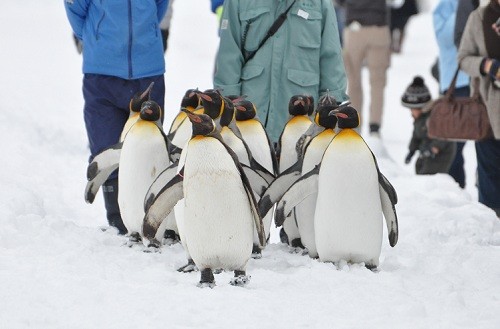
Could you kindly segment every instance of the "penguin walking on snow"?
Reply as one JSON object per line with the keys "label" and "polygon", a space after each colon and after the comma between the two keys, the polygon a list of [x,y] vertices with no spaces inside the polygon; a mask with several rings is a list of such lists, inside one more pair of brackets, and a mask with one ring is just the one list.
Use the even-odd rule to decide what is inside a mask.
{"label": "penguin walking on snow", "polygon": [[338,127],[342,129],[332,140],[325,151],[320,164],[304,175],[288,189],[278,202],[275,220],[277,225],[284,221],[288,213],[308,196],[317,193],[316,205],[314,215],[314,231],[317,251],[320,261],[337,263],[342,260],[354,263],[364,263],[367,268],[374,269],[379,265],[383,230],[382,223],[382,213],[385,217],[390,245],[394,248],[398,239],[398,225],[395,207],[397,200],[396,192],[388,180],[380,171],[375,157],[361,136],[354,130],[359,124],[359,116],[354,108],[347,106],[329,112],[338,118]]}
{"label": "penguin walking on snow", "polygon": [[[314,102],[311,96],[305,95],[294,95],[289,101],[289,110],[290,118],[285,125],[283,130],[279,138],[278,146],[279,172],[283,172],[297,162],[298,158],[296,148],[297,143],[301,137],[311,126],[312,122],[309,116],[314,108]],[[298,248],[303,248],[298,229],[296,219],[296,213],[293,211],[290,215],[292,219],[285,222],[280,233],[282,241],[288,243],[291,247]]]}
{"label": "penguin walking on snow", "polygon": [[123,221],[127,228],[132,241],[140,241],[142,233],[142,224],[144,216],[144,197],[148,189],[159,173],[169,165],[169,160],[166,139],[161,127],[161,108],[153,101],[146,101],[142,106],[139,120],[131,127],[124,140],[120,157],[120,169],[118,174],[119,188],[118,201],[120,208]]}
{"label": "penguin walking on snow", "polygon": [[85,201],[92,204],[99,189],[113,172],[119,167],[119,159],[120,157],[122,144],[126,134],[134,123],[138,120],[140,111],[143,103],[150,99],[151,92],[154,82],[152,82],[144,91],[135,93],[129,103],[129,117],[126,122],[123,129],[118,143],[107,148],[94,157],[88,167],[87,172],[87,177],[88,181],[85,192]]}
{"label": "penguin walking on snow", "polygon": [[213,269],[222,269],[234,271],[233,285],[245,285],[250,278],[246,275],[246,265],[251,256],[253,240],[253,225],[258,229],[260,245],[265,245],[265,237],[261,219],[256,208],[256,203],[247,178],[234,152],[225,145],[212,120],[209,116],[202,114],[186,113],[193,124],[193,136],[184,149],[181,158],[185,157],[184,166],[179,172],[163,189],[150,204],[144,219],[143,232],[147,238],[154,236],[160,219],[170,213],[177,202],[184,198],[184,208],[183,224],[179,226],[181,236],[188,248],[189,252],[201,273],[200,286],[214,287],[215,283]]}
{"label": "penguin walking on snow", "polygon": [[[251,102],[241,98],[233,100],[235,103],[235,114],[236,124],[241,134],[242,138],[248,146],[255,160],[263,166],[267,170],[275,175],[278,175],[278,165],[273,145],[269,138],[267,133],[263,125],[257,118],[255,105]],[[269,241],[270,235],[270,231],[272,220],[272,212],[263,217],[263,222],[267,241]],[[256,195],[257,202],[260,198],[260,195]]]}

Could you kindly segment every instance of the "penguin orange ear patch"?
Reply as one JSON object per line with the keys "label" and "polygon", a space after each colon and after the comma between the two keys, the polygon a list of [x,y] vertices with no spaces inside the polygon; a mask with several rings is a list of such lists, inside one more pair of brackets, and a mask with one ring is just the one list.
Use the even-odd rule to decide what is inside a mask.
{"label": "penguin orange ear patch", "polygon": [[340,113],[336,113],[336,116],[341,118],[345,119],[349,118],[347,117],[349,116],[344,113],[338,112]]}
{"label": "penguin orange ear patch", "polygon": [[236,108],[237,110],[242,112],[246,112],[246,108],[242,106],[236,106]]}

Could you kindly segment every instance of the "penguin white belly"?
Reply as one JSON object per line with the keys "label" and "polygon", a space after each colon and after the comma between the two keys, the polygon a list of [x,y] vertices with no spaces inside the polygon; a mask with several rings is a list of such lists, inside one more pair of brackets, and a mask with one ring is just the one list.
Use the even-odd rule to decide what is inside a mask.
{"label": "penguin white belly", "polygon": [[241,139],[236,136],[232,130],[227,127],[222,127],[221,132],[220,132],[223,139],[226,144],[230,148],[234,151],[238,158],[239,162],[249,166],[250,164],[248,153]]}
{"label": "penguin white belly", "polygon": [[[178,230],[179,237],[182,245],[186,253],[188,259],[191,258],[184,234],[184,197],[174,206],[175,219]],[[182,169],[185,164],[185,161],[187,153],[187,147],[183,148],[180,156],[178,165],[177,170],[177,174]]]}
{"label": "penguin white belly", "polygon": [[281,141],[280,162],[279,166],[280,172],[284,171],[294,164],[298,160],[296,149],[296,144],[300,137],[305,133],[312,123],[307,116],[298,116],[293,118],[287,123],[281,136]]}
{"label": "penguin white belly", "polygon": [[120,157],[119,184],[119,191],[118,200],[121,214],[124,223],[130,233],[135,232],[142,234],[142,225],[144,217],[144,197],[151,184],[160,172],[168,166],[169,161],[167,152],[165,142],[157,127],[152,123],[142,121],[136,123],[130,130],[124,141]]}
{"label": "penguin white belly", "polygon": [[238,121],[237,124],[244,141],[246,142],[251,152],[254,159],[266,169],[273,174],[274,169],[271,155],[271,151],[269,147],[269,142],[265,131],[260,122],[256,120],[248,120],[244,121]]}
{"label": "penguin white belly", "polygon": [[202,142],[195,137],[189,142],[184,173],[184,200],[185,204],[183,229],[189,252],[198,268],[221,268],[229,270],[244,269],[252,251],[253,225],[253,219],[248,198],[236,166],[222,144],[218,142]]}
{"label": "penguin white belly", "polygon": [[[318,256],[316,245],[314,227],[314,217],[316,205],[317,193],[314,193],[305,199],[295,207],[298,227],[302,243],[308,250],[309,256],[314,258]],[[332,130],[325,130],[313,139],[308,147],[304,156],[302,171],[302,175],[308,172],[321,162],[325,150],[335,135]]]}
{"label": "penguin white belly", "polygon": [[[279,167],[281,173],[297,162],[298,158],[296,150],[296,145],[301,136],[305,133],[312,123],[307,116],[295,116],[288,121],[281,136],[281,145]],[[288,236],[290,242],[300,237],[300,235],[296,221],[297,214],[294,210],[287,220],[283,223],[283,227]]]}
{"label": "penguin white belly", "polygon": [[183,149],[191,137],[192,133],[192,125],[190,121],[188,120],[184,120],[178,127],[172,140],[172,144],[178,147]]}
{"label": "penguin white belly", "polygon": [[320,260],[336,262],[343,260],[357,263],[362,262],[377,266],[381,248],[383,230],[382,225],[382,215],[377,172],[372,154],[362,139],[358,138],[335,138],[325,153],[318,178],[318,194],[314,220],[316,240],[316,245]]}
{"label": "penguin white belly", "polygon": [[125,124],[120,137],[120,141],[124,141],[126,135],[132,126],[136,123],[139,118],[139,112],[134,112],[134,113],[130,115]]}

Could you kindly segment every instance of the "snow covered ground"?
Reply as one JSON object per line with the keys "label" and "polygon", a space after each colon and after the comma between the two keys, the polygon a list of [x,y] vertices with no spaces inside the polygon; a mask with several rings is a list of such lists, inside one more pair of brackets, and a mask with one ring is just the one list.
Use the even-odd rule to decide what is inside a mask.
{"label": "snow covered ground", "polygon": [[[106,223],[101,197],[92,205],[85,204],[83,197],[88,152],[82,113],[81,78],[81,60],[72,43],[70,30],[61,0],[2,1],[0,16],[0,139],[2,163],[0,174],[0,328],[385,328],[500,328],[500,223],[492,211],[478,203],[474,183],[475,162],[473,144],[468,142],[465,151],[468,180],[466,190],[461,190],[448,175],[417,176],[403,162],[412,128],[410,113],[399,105],[399,97],[414,75],[420,73],[437,96],[437,86],[428,72],[437,52],[429,10],[411,20],[402,55],[394,56],[389,74],[382,141],[366,139],[378,156],[380,168],[395,186],[399,196],[398,211],[400,234],[398,245],[392,249],[384,237],[379,273],[373,273],[358,264],[339,268],[289,252],[288,248],[278,242],[277,231],[273,231],[272,242],[264,251],[262,259],[249,261],[248,272],[253,278],[246,288],[229,286],[231,272],[216,275],[217,286],[213,289],[196,288],[200,273],[181,274],[174,270],[186,261],[180,244],[163,248],[162,253],[152,254],[124,247],[125,238],[98,229]],[[208,1],[177,0],[175,9],[167,62],[166,122],[175,114],[184,91],[191,87],[209,88],[218,39],[215,18],[209,11]],[[426,7],[431,10],[436,1],[431,0]]]}

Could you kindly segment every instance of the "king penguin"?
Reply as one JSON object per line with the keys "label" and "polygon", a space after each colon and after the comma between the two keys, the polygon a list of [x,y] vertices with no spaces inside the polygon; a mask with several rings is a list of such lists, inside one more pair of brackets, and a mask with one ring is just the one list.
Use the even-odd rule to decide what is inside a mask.
{"label": "king penguin", "polygon": [[129,116],[122,130],[119,142],[103,150],[93,158],[87,169],[87,179],[88,181],[85,192],[85,199],[87,203],[93,203],[96,195],[100,187],[119,166],[119,162],[123,141],[131,126],[138,120],[140,111],[143,103],[149,99],[154,83],[153,81],[144,91],[135,93],[129,103]]}
{"label": "king penguin", "polygon": [[142,224],[144,216],[144,197],[148,189],[159,173],[169,166],[169,160],[166,139],[161,127],[161,108],[153,101],[147,101],[143,103],[140,113],[140,117],[130,129],[123,142],[120,158],[120,169],[118,175],[119,188],[118,201],[123,221],[128,231],[132,242],[140,240],[142,233]]}
{"label": "king penguin", "polygon": [[200,287],[213,287],[215,283],[213,269],[234,270],[233,285],[245,285],[250,278],[246,275],[246,266],[252,252],[253,236],[253,225],[258,229],[260,245],[265,246],[265,237],[261,219],[256,208],[256,203],[247,178],[234,152],[224,143],[214,122],[208,115],[186,112],[193,125],[192,137],[182,152],[181,159],[184,159],[184,166],[164,187],[151,203],[144,218],[143,231],[147,239],[153,237],[160,221],[170,212],[178,201],[184,198],[184,215],[179,230],[192,258],[201,272]]}
{"label": "king penguin", "polygon": [[[235,105],[235,114],[236,124],[241,134],[242,138],[248,146],[255,160],[263,166],[267,170],[275,175],[278,175],[278,165],[274,148],[262,123],[257,119],[255,106],[251,101],[240,98],[234,99]],[[263,221],[267,240],[269,242],[272,219],[272,212],[263,217]],[[255,196],[259,201],[261,192],[260,194]]]}
{"label": "king penguin", "polygon": [[[312,124],[310,117],[308,116],[311,111],[311,105],[314,109],[314,104],[311,104],[311,98],[307,95],[293,95],[289,101],[289,110],[290,118],[285,125],[283,130],[279,138],[278,146],[279,172],[283,172],[297,162],[298,158],[296,149],[297,143],[303,134],[309,129]],[[295,212],[291,212],[291,219],[285,222],[280,233],[282,241],[286,242],[291,246],[295,248],[303,248],[297,225]]]}
{"label": "king penguin", "polygon": [[[336,133],[335,129],[337,122],[337,117],[328,115],[331,111],[338,107],[334,98],[327,94],[319,100],[317,109],[314,118],[315,124],[323,130],[315,135],[306,145],[302,161],[301,176],[314,169],[322,160],[323,155],[326,149],[333,139]],[[298,227],[302,243],[306,248],[310,257],[317,258],[318,254],[316,248],[314,225],[314,216],[316,204],[317,193],[313,193],[295,207],[296,217]]]}
{"label": "king penguin", "polygon": [[398,239],[398,224],[396,211],[397,195],[392,185],[380,171],[375,157],[361,136],[354,130],[359,124],[359,117],[357,111],[348,105],[329,112],[338,118],[338,126],[341,130],[332,140],[325,151],[320,164],[304,175],[288,189],[278,202],[275,220],[278,226],[293,209],[308,196],[317,193],[314,221],[315,242],[320,261],[337,263],[343,260],[353,263],[364,263],[368,269],[376,269],[379,264],[383,232],[382,221],[385,216],[390,246],[394,248]]}

